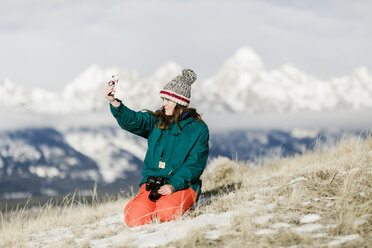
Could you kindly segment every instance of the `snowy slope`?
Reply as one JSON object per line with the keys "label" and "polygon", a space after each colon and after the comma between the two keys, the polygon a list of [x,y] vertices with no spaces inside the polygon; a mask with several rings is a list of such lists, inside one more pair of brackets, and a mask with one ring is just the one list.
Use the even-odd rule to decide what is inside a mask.
{"label": "snowy slope", "polygon": [[126,132],[110,127],[99,127],[95,128],[79,128],[69,129],[63,132],[67,143],[72,147],[78,151],[94,160],[97,164],[99,168],[99,172],[102,176],[105,183],[111,183],[120,178],[126,179],[128,172],[134,172],[138,170],[144,159],[147,148],[147,143],[145,139],[138,137]]}
{"label": "snowy slope", "polygon": [[62,134],[53,129],[26,129],[13,132],[0,133],[0,193],[1,197],[9,198],[18,197],[27,197],[31,194],[36,195],[52,195],[65,194],[72,191],[77,188],[84,189],[90,189],[95,182],[101,180],[101,176],[97,168],[97,164],[88,157],[71,148],[64,140]]}
{"label": "snowy slope", "polygon": [[144,139],[140,140],[124,132],[117,132],[112,128],[99,127],[90,129],[82,128],[67,129],[62,132],[51,128],[25,129],[13,131],[0,132],[0,198],[14,198],[27,197],[31,194],[35,196],[40,195],[52,196],[70,193],[79,187],[80,193],[88,191],[93,188],[94,183],[98,183],[100,188],[104,186],[117,191],[126,187],[137,185],[140,179],[140,173],[142,169],[142,163],[147,145]]}
{"label": "snowy slope", "polygon": [[[280,112],[310,110],[315,111],[349,109],[372,109],[372,76],[364,66],[357,68],[349,75],[327,80],[321,80],[302,71],[289,63],[275,70],[267,70],[261,58],[251,49],[247,47],[242,47],[232,56],[228,58],[216,75],[205,80],[198,80],[193,86],[192,99],[192,106],[197,106],[201,112],[217,113],[224,112]],[[60,92],[52,92],[40,89],[27,90],[15,85],[9,80],[0,81],[0,105],[15,106],[36,112],[55,113],[61,113],[101,111],[108,106],[102,95],[103,85],[116,73],[121,74],[117,92],[117,97],[122,99],[134,109],[154,109],[160,106],[159,90],[171,79],[179,74],[182,68],[174,62],[169,62],[156,70],[153,74],[146,77],[140,77],[137,72],[132,72],[118,68],[102,68],[97,65],[92,65],[79,75]]]}
{"label": "snowy slope", "polygon": [[[143,162],[147,148],[147,140],[124,131],[118,127],[106,126],[96,126],[92,127],[77,127],[57,130],[50,128],[37,128],[0,132],[0,198],[11,198],[28,197],[28,195],[58,195],[73,192],[76,188],[87,191],[93,187],[94,182],[98,183],[99,189],[115,192],[130,186],[137,187],[141,177]],[[335,131],[296,129],[291,131],[269,130],[259,130],[238,130],[210,132],[210,159],[221,156],[242,160],[255,161],[267,160],[273,157],[285,157],[297,155],[313,149],[316,143],[329,144],[335,144],[346,132],[341,130]]]}

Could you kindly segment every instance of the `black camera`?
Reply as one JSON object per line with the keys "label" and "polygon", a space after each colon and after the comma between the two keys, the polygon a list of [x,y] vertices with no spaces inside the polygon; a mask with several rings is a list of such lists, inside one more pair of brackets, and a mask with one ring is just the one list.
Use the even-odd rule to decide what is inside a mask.
{"label": "black camera", "polygon": [[156,202],[161,196],[158,192],[159,188],[165,184],[166,184],[166,178],[160,176],[156,177],[149,176],[146,183],[146,191],[151,191],[149,195],[149,199],[154,202]]}

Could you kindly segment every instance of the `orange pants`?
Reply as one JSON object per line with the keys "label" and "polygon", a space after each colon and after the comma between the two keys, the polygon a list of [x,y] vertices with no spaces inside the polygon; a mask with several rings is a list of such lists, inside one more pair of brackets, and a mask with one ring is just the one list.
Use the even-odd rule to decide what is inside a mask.
{"label": "orange pants", "polygon": [[190,188],[175,192],[169,195],[161,196],[160,199],[155,202],[152,201],[148,198],[150,191],[146,191],[144,183],[140,189],[140,191],[136,197],[128,202],[126,206],[124,211],[126,224],[131,227],[142,225],[150,223],[153,217],[156,216],[159,220],[163,221],[168,221],[173,220],[180,216],[191,207],[195,203],[197,199],[197,195],[195,191]]}

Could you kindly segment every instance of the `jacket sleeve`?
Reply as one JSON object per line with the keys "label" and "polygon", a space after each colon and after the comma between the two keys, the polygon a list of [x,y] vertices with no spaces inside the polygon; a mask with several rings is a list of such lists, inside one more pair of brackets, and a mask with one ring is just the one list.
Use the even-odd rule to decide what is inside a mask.
{"label": "jacket sleeve", "polygon": [[110,108],[111,112],[117,121],[121,128],[130,132],[145,138],[148,138],[153,128],[155,119],[150,113],[138,111],[138,112],[132,110],[127,107],[119,100],[120,104],[118,107],[115,107],[110,104]]}
{"label": "jacket sleeve", "polygon": [[205,168],[209,153],[209,144],[208,146],[209,138],[209,131],[207,126],[204,126],[201,131],[194,146],[191,150],[187,158],[181,166],[179,170],[174,174],[168,182],[170,184],[174,187],[175,191],[181,190],[191,182],[198,180],[203,172]]}

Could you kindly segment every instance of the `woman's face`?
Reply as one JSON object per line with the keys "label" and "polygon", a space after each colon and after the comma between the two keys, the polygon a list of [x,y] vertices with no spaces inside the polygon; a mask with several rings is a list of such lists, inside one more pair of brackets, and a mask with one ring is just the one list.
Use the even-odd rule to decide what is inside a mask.
{"label": "woman's face", "polygon": [[162,107],[164,108],[165,112],[166,115],[169,116],[173,115],[174,110],[177,103],[172,101],[165,98],[161,98],[163,99]]}

